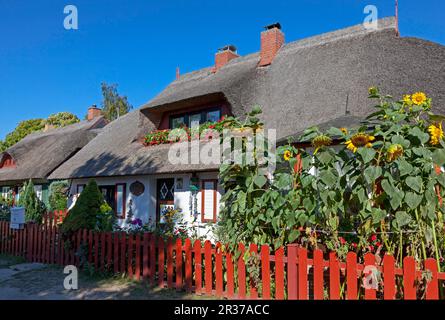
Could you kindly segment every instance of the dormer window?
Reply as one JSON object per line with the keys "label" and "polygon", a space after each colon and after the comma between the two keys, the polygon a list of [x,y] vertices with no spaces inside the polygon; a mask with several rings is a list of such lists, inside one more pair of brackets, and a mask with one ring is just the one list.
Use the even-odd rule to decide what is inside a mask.
{"label": "dormer window", "polygon": [[174,129],[186,126],[187,127],[191,128],[207,122],[215,122],[221,120],[221,107],[216,107],[214,108],[206,109],[198,111],[178,114],[176,115],[171,115],[169,121],[169,128]]}
{"label": "dormer window", "polygon": [[12,157],[8,154],[4,154],[6,155],[3,155],[2,159],[0,159],[0,169],[5,168],[14,168],[16,166],[15,162]]}

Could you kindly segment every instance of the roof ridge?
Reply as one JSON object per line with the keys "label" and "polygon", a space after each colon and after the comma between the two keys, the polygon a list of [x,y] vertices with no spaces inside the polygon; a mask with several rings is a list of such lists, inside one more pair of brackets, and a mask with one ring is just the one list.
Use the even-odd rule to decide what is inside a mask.
{"label": "roof ridge", "polygon": [[[298,49],[306,47],[313,46],[338,40],[345,39],[349,37],[384,31],[385,30],[396,29],[396,19],[393,15],[385,18],[378,19],[378,29],[366,29],[363,25],[363,23],[336,30],[323,33],[292,41],[284,44],[283,49]],[[170,83],[171,85],[180,83],[205,76],[209,74],[213,68],[212,66],[208,66],[182,74],[179,78]],[[254,52],[240,56],[231,60],[226,66],[233,65],[257,57],[260,52],[259,50]],[[320,41],[313,41],[318,40]]]}

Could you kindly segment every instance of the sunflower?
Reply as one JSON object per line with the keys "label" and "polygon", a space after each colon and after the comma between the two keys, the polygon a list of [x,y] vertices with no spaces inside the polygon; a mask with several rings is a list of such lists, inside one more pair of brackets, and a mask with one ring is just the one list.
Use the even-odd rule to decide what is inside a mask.
{"label": "sunflower", "polygon": [[439,144],[439,140],[444,138],[444,133],[442,129],[442,123],[440,122],[441,123],[431,124],[428,128],[428,130],[430,134],[430,143],[433,145],[435,145]]}
{"label": "sunflower", "polygon": [[427,97],[425,93],[421,92],[418,92],[412,95],[412,102],[417,105],[421,105],[425,103],[427,99]]}
{"label": "sunflower", "polygon": [[283,157],[285,161],[289,161],[290,160],[292,156],[292,152],[288,150],[286,150],[283,155]]}
{"label": "sunflower", "polygon": [[355,153],[358,149],[360,147],[365,147],[369,148],[373,147],[371,142],[375,140],[375,137],[364,133],[356,133],[356,134],[352,136],[350,140],[346,141],[345,144],[347,145],[347,149],[348,149]]}
{"label": "sunflower", "polygon": [[402,155],[404,151],[402,146],[399,144],[391,144],[387,151],[387,161],[390,162],[394,161]]}
{"label": "sunflower", "polygon": [[369,95],[375,95],[379,93],[377,92],[379,92],[377,87],[370,87],[368,90]]}
{"label": "sunflower", "polygon": [[341,128],[340,129],[343,134],[348,134],[348,129],[343,127]]}
{"label": "sunflower", "polygon": [[411,99],[411,95],[404,95],[403,98],[403,103],[408,106],[410,106],[414,103],[413,102]]}
{"label": "sunflower", "polygon": [[320,148],[325,147],[323,146],[328,146],[332,144],[332,139],[329,137],[325,135],[319,135],[312,140],[312,145],[315,149],[314,154],[316,154]]}

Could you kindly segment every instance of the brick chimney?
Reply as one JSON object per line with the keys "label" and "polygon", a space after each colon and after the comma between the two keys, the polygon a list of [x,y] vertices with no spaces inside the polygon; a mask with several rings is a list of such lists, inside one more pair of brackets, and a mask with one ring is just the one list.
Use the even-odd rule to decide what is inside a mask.
{"label": "brick chimney", "polygon": [[238,57],[237,50],[235,46],[233,45],[228,45],[219,49],[215,56],[215,68],[214,66],[213,72],[217,72],[217,71],[231,60]]}
{"label": "brick chimney", "polygon": [[281,25],[278,23],[274,23],[276,24],[269,25],[265,27],[265,31],[261,32],[261,46],[260,61],[259,66],[265,66],[270,65],[285,41],[284,33],[281,30]]}
{"label": "brick chimney", "polygon": [[96,118],[102,116],[102,110],[95,105],[92,105],[88,110],[87,120],[90,121],[91,121]]}

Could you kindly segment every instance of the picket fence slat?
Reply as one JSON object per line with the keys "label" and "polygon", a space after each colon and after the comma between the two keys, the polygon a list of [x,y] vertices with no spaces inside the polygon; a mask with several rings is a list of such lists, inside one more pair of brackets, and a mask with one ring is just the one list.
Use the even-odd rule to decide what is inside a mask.
{"label": "picket fence slat", "polygon": [[[396,266],[395,256],[385,255],[382,263],[377,266],[376,255],[369,253],[364,255],[363,260],[358,261],[357,253],[351,252],[347,253],[345,262],[341,262],[334,252],[326,253],[327,261],[322,250],[316,249],[311,252],[299,245],[289,245],[278,249],[272,253],[268,245],[259,246],[239,244],[237,253],[226,251],[221,243],[213,244],[209,241],[170,239],[166,241],[159,237],[149,233],[128,234],[124,232],[94,232],[90,230],[79,230],[66,239],[62,237],[57,222],[63,215],[63,213],[50,213],[42,220],[43,224],[26,224],[24,229],[16,230],[10,228],[10,222],[0,221],[0,253],[24,257],[27,261],[62,265],[73,264],[81,267],[87,261],[93,264],[96,269],[125,273],[130,278],[147,281],[162,288],[167,287],[186,292],[231,299],[309,299],[322,300],[328,298],[332,300],[344,299],[351,300],[363,299],[370,300],[380,299],[391,300],[401,298],[406,300],[417,299],[437,300],[444,297],[441,288],[445,279],[445,273],[440,271],[436,260],[432,258],[417,262],[413,257],[405,257],[401,266]],[[247,256],[249,265],[254,262],[259,268],[259,278],[251,272],[250,266],[247,273]],[[382,273],[383,281],[375,284],[373,274],[376,269]],[[399,276],[401,281],[396,281]]]}
{"label": "picket fence slat", "polygon": [[385,255],[384,259],[383,260],[383,279],[384,283],[383,285],[384,295],[384,299],[387,300],[394,300],[396,296],[396,286],[395,263],[395,259],[393,256],[389,255]]}
{"label": "picket fence slat", "polygon": [[284,249],[285,248],[281,247],[275,252],[275,291],[276,289],[275,298],[278,300],[282,300],[285,298],[284,289]]}
{"label": "picket fence slat", "polygon": [[194,257],[195,265],[194,263],[195,277],[195,290],[196,294],[200,295],[201,294],[202,286],[202,260],[201,241],[197,239],[194,243]]}
{"label": "picket fence slat", "polygon": [[246,268],[244,259],[245,245],[241,243],[239,246],[238,250],[239,252],[239,256],[237,264],[238,272],[238,298],[241,299],[245,299],[246,297]]}
{"label": "picket fence slat", "polygon": [[262,276],[261,274],[262,282],[262,295],[263,299],[267,299],[268,301],[271,297],[270,270],[270,257],[269,246],[265,245],[262,245],[261,250],[261,264]]}

